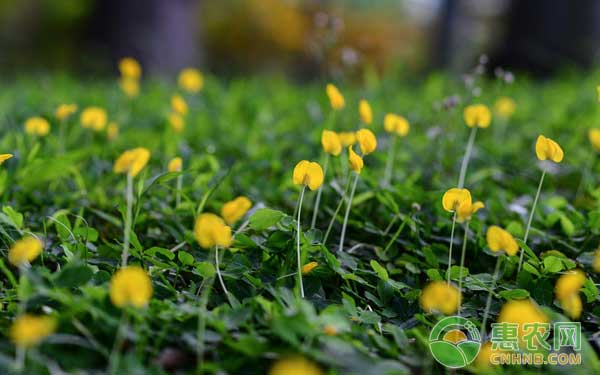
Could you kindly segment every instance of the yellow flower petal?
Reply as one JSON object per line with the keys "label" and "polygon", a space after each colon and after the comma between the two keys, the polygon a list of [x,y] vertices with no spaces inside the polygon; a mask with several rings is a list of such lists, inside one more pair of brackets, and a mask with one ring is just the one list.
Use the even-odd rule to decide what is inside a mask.
{"label": "yellow flower petal", "polygon": [[130,306],[140,308],[145,307],[149,302],[152,296],[153,289],[151,280],[145,270],[137,266],[130,266],[120,269],[114,274],[110,282],[109,293],[111,301],[115,306],[120,307]]}
{"label": "yellow flower petal", "polygon": [[374,152],[377,146],[377,142],[376,138],[374,134],[371,130],[363,128],[356,132],[356,139],[359,143],[362,155],[364,156]]}
{"label": "yellow flower petal", "polygon": [[240,196],[224,204],[221,210],[221,215],[227,224],[232,224],[236,222],[246,214],[248,210],[252,207],[252,202],[246,196]]}
{"label": "yellow flower petal", "polygon": [[214,214],[208,213],[204,213],[199,215],[195,222],[194,231],[194,235],[200,246],[207,249],[217,245],[224,248],[230,247],[232,242],[231,229],[230,227],[226,225],[222,218]]}
{"label": "yellow flower petal", "polygon": [[310,162],[306,160],[303,160],[298,163],[294,169],[293,174],[293,183],[297,185],[304,185],[308,186],[310,190],[315,190],[319,188],[323,182],[324,178],[323,171],[321,167],[318,163],[314,162]]}
{"label": "yellow flower petal", "polygon": [[464,202],[468,202],[469,206],[471,205],[471,195],[468,189],[460,188],[451,188],[445,192],[442,198],[442,202],[443,208],[447,211],[451,212],[456,211],[459,206]]}
{"label": "yellow flower petal", "polygon": [[564,154],[562,149],[559,144],[554,141],[553,140],[542,135],[539,135],[536,142],[536,155],[539,160],[545,160],[549,159],[557,163],[561,162],[563,160]]}
{"label": "yellow flower petal", "polygon": [[328,97],[330,102],[331,108],[335,110],[339,110],[343,108],[345,106],[345,102],[344,97],[336,86],[330,83],[326,85],[326,93]]}
{"label": "yellow flower petal", "polygon": [[321,137],[321,142],[324,152],[328,153],[334,156],[338,156],[341,152],[342,146],[339,135],[333,131],[323,130]]}
{"label": "yellow flower petal", "polygon": [[180,157],[176,157],[172,159],[171,159],[168,164],[168,171],[171,172],[179,172],[182,170],[182,166],[183,162],[181,158]]}
{"label": "yellow flower petal", "polygon": [[202,74],[199,70],[192,68],[186,68],[181,71],[178,78],[178,83],[181,88],[186,91],[192,93],[196,93],[202,90],[204,83],[204,78]]}
{"label": "yellow flower petal", "polygon": [[348,146],[349,154],[349,160],[350,168],[357,173],[360,174],[364,164],[362,157],[355,153],[353,150],[352,146]]}
{"label": "yellow flower petal", "polygon": [[114,173],[129,173],[133,177],[137,176],[137,175],[145,166],[149,160],[151,155],[149,150],[140,146],[139,148],[128,150],[122,153],[119,157],[115,162],[113,169]]}
{"label": "yellow flower petal", "polygon": [[486,128],[490,126],[491,120],[491,115],[490,111],[486,105],[480,104],[476,104],[465,107],[463,115],[465,122],[468,127],[472,127],[476,126],[480,128]]}
{"label": "yellow flower petal", "polygon": [[10,263],[16,266],[23,264],[30,263],[36,258],[40,255],[43,248],[43,243],[37,238],[32,236],[28,236],[14,242],[9,251],[8,255],[8,259]]}
{"label": "yellow flower petal", "polygon": [[359,112],[361,119],[361,121],[365,124],[369,125],[371,124],[373,120],[373,116],[371,107],[368,101],[364,99],[361,99],[359,103]]}

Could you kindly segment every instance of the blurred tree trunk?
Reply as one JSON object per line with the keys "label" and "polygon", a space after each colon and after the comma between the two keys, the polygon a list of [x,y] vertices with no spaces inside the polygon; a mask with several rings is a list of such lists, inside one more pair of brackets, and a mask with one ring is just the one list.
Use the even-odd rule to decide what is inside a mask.
{"label": "blurred tree trunk", "polygon": [[107,49],[114,61],[126,56],[134,57],[141,62],[146,72],[167,74],[172,73],[186,66],[197,65],[200,59],[200,48],[197,25],[199,17],[197,0],[98,0],[94,18],[93,33],[93,38],[99,41]]}

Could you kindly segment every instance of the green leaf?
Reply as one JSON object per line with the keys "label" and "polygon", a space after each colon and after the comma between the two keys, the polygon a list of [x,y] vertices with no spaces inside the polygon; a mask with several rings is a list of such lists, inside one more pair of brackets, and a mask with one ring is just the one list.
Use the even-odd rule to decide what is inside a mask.
{"label": "green leaf", "polygon": [[17,229],[21,229],[23,226],[23,215],[12,208],[13,207],[7,206],[3,206],[2,210],[9,218],[12,222],[11,224],[17,228]]}
{"label": "green leaf", "polygon": [[557,273],[565,269],[564,265],[561,259],[555,256],[548,256],[543,259],[544,268],[544,273]]}
{"label": "green leaf", "polygon": [[499,295],[507,300],[518,299],[523,299],[529,297],[529,293],[527,290],[521,289],[515,289],[513,290],[506,290],[499,292]]}
{"label": "green leaf", "polygon": [[378,275],[381,280],[385,281],[389,280],[389,275],[386,269],[382,266],[375,260],[370,260],[370,264],[372,268]]}
{"label": "green leaf", "polygon": [[541,275],[537,269],[534,266],[527,262],[523,263],[523,269],[528,272],[537,276],[540,277]]}
{"label": "green leaf", "polygon": [[215,276],[214,275],[216,274],[216,270],[213,264],[208,262],[200,262],[196,264],[196,269],[200,275],[206,278],[210,278]]}
{"label": "green leaf", "polygon": [[258,210],[250,217],[249,222],[250,227],[255,230],[259,231],[264,230],[277,224],[285,214],[281,211],[267,208],[263,208]]}
{"label": "green leaf", "polygon": [[179,261],[184,265],[193,265],[195,260],[193,256],[189,253],[184,251],[179,251],[177,256],[178,256]]}
{"label": "green leaf", "polygon": [[68,266],[62,269],[55,277],[54,283],[58,287],[67,287],[67,288],[80,286],[86,283],[93,277],[93,273],[90,267],[86,265],[77,265],[73,266]]}

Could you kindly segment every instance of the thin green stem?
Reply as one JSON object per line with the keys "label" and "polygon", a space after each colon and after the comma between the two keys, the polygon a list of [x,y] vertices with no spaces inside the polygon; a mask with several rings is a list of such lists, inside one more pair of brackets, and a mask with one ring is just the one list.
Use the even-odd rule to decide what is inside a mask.
{"label": "thin green stem", "polygon": [[[530,213],[527,224],[523,241],[526,245],[533,218],[537,204],[540,194],[546,172],[544,169],[539,182],[538,188],[534,200]],[[520,271],[522,266],[523,258],[524,251],[521,251],[520,256],[517,273],[517,276]]]}
{"label": "thin green stem", "polygon": [[449,286],[450,282],[450,273],[452,262],[452,255],[454,236],[457,214],[455,210],[453,217],[452,224],[450,241],[449,246],[448,266],[447,271],[447,283]]}
{"label": "thin green stem", "polygon": [[[317,192],[316,199],[315,197],[315,202],[311,224],[311,229],[314,229],[315,227],[318,214],[321,197],[323,187],[322,183]],[[324,161],[323,172],[325,178],[326,176],[329,160],[329,154],[326,153],[325,159]]]}
{"label": "thin green stem", "polygon": [[343,252],[345,235],[349,214],[352,206],[352,202],[355,192],[358,181],[360,175],[356,172],[350,195],[347,204],[344,218],[342,226],[342,228],[339,245],[338,250]]}
{"label": "thin green stem", "polygon": [[223,290],[225,294],[228,298],[229,300],[229,293],[227,289],[221,274],[219,263],[220,265],[219,254],[219,246],[215,244],[215,262],[216,272],[220,283]]}
{"label": "thin green stem", "polygon": [[486,301],[486,305],[482,322],[481,331],[481,337],[484,338],[486,331],[486,326],[492,299],[492,295],[499,275],[500,266],[501,262],[501,256],[498,256],[497,259],[494,273],[493,275],[491,287]]}
{"label": "thin green stem", "polygon": [[201,283],[197,291],[203,290],[200,296],[200,307],[198,310],[198,320],[196,336],[197,341],[196,346],[196,355],[197,357],[196,374],[203,374],[203,363],[205,346],[204,341],[206,326],[207,305],[214,282],[214,277],[210,277]]}
{"label": "thin green stem", "polygon": [[130,234],[132,223],[132,217],[133,195],[133,178],[131,174],[127,173],[126,200],[126,211],[124,233],[124,239],[122,257],[122,262],[121,266],[126,268],[129,254],[130,238]]}
{"label": "thin green stem", "polygon": [[128,322],[128,314],[126,309],[124,309],[121,317],[114,343],[109,359],[109,366],[108,373],[112,375],[118,374],[119,363],[121,355],[120,356],[120,351],[125,339],[125,332]]}
{"label": "thin green stem", "polygon": [[348,178],[346,184],[345,188],[339,202],[333,215],[331,219],[324,237],[322,243],[325,245],[330,234],[334,223],[337,216],[345,200],[347,194],[350,187],[350,178]]}
{"label": "thin green stem", "polygon": [[395,154],[396,143],[398,136],[394,133],[389,147],[384,176],[383,186],[390,186],[392,176]]}
{"label": "thin green stem", "polygon": [[182,182],[182,177],[181,175],[177,177],[176,184],[176,208],[180,206],[181,202],[181,198]]}
{"label": "thin green stem", "polygon": [[[467,243],[468,239],[469,221],[467,221],[464,228],[464,235],[463,239],[461,255],[460,262],[460,269],[458,286],[460,295],[462,296],[462,286],[463,270],[465,258],[466,250]],[[461,304],[459,304],[459,307],[458,312],[460,316],[461,307]]]}
{"label": "thin green stem", "polygon": [[477,131],[477,126],[474,126],[471,130],[466,149],[461,165],[458,184],[458,188],[463,188],[464,186],[465,179],[468,166]]}
{"label": "thin green stem", "polygon": [[303,185],[299,199],[298,205],[297,224],[297,266],[298,284],[300,292],[301,298],[304,298],[304,292],[302,274],[302,269],[301,244],[300,246],[301,238],[301,212],[304,195],[306,189],[306,185]]}
{"label": "thin green stem", "polygon": [[23,372],[25,366],[26,352],[27,349],[23,346],[18,346],[16,347],[15,354],[15,360],[14,365],[15,373],[19,373],[19,374]]}
{"label": "thin green stem", "polygon": [[385,254],[396,240],[405,226],[408,221],[409,217],[407,216],[402,222],[398,229],[393,236],[384,249],[383,251]]}

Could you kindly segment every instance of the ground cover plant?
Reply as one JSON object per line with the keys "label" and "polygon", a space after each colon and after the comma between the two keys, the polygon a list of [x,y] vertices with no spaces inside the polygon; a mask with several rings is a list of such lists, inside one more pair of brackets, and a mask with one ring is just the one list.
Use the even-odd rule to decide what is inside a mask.
{"label": "ground cover plant", "polygon": [[[0,202],[0,293],[1,303],[0,372],[33,374],[88,373],[139,374],[186,373],[231,374],[403,374],[438,373],[447,371],[432,358],[427,341],[431,327],[445,315],[458,314],[475,322],[486,342],[476,361],[457,373],[598,373],[598,289],[600,216],[597,154],[600,150],[600,109],[596,90],[599,74],[569,74],[549,82],[536,82],[504,72],[485,78],[483,65],[464,77],[434,74],[419,80],[396,73],[380,79],[369,75],[362,86],[343,82],[296,84],[274,76],[224,80],[187,70],[171,80],[141,80],[142,72],[134,60],[121,61],[121,77],[110,80],[82,80],[60,75],[16,79],[0,91]],[[491,322],[568,321],[582,322],[582,364],[574,366],[494,366],[489,363]]]}

